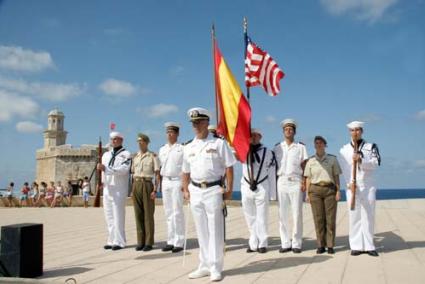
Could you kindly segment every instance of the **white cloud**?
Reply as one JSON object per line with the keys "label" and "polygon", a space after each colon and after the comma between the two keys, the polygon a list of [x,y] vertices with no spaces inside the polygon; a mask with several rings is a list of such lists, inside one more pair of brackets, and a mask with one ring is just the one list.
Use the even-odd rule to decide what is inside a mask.
{"label": "white cloud", "polygon": [[104,34],[108,36],[121,36],[130,35],[131,33],[127,30],[120,28],[108,28],[103,30]]}
{"label": "white cloud", "polygon": [[147,116],[152,117],[163,117],[168,115],[174,113],[178,112],[178,108],[176,105],[168,104],[164,104],[160,103],[149,107],[138,110],[142,113],[146,113]]}
{"label": "white cloud", "polygon": [[276,122],[276,118],[275,117],[271,115],[267,115],[265,118],[265,121],[268,123],[272,123]]}
{"label": "white cloud", "polygon": [[39,124],[35,123],[31,121],[21,121],[16,124],[16,128],[18,132],[25,133],[38,133],[42,131],[43,130],[43,126]]}
{"label": "white cloud", "polygon": [[0,45],[0,68],[15,71],[35,72],[39,72],[49,68],[54,68],[54,63],[51,56],[48,52],[44,51],[34,51],[17,46],[6,46]]}
{"label": "white cloud", "polygon": [[30,95],[34,95],[38,97],[46,100],[55,102],[60,101],[65,101],[69,99],[80,95],[85,92],[86,87],[83,85],[75,83],[67,84],[54,83],[36,82],[28,82],[24,80],[20,79],[13,79],[0,76],[0,87],[12,91]]}
{"label": "white cloud", "polygon": [[383,17],[390,7],[395,5],[399,0],[320,0],[323,7],[330,13],[338,16],[346,14],[354,14],[355,17],[360,20],[364,20],[368,21],[372,23],[375,22]]}
{"label": "white cloud", "polygon": [[23,118],[30,118],[35,116],[39,112],[39,107],[37,103],[33,100],[31,98],[19,96],[19,95],[0,89],[0,122],[10,121],[13,117],[17,116]]}
{"label": "white cloud", "polygon": [[171,76],[180,76],[184,73],[185,69],[183,66],[177,65],[179,66],[174,66],[169,69],[169,72]]}
{"label": "white cloud", "polygon": [[106,80],[99,85],[99,89],[100,89],[107,95],[113,97],[127,97],[131,96],[135,94],[137,90],[136,86],[128,82],[122,81],[115,79],[111,78]]}
{"label": "white cloud", "polygon": [[415,163],[415,167],[419,169],[425,169],[425,159],[421,160],[416,160]]}
{"label": "white cloud", "polygon": [[368,122],[376,122],[381,120],[382,119],[379,115],[371,113],[367,114],[366,114],[358,119],[361,121]]}
{"label": "white cloud", "polygon": [[417,120],[425,120],[425,109],[420,111],[418,112],[417,112],[415,116]]}

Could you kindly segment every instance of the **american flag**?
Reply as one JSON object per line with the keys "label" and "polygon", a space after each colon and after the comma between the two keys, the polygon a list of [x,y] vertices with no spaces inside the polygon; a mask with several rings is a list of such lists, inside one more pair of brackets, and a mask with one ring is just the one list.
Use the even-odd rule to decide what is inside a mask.
{"label": "american flag", "polygon": [[245,82],[247,87],[251,87],[256,86],[261,84],[266,92],[271,96],[276,96],[280,91],[280,81],[285,75],[274,60],[273,60],[269,54],[261,49],[256,45],[248,38],[248,42],[246,55],[245,62]]}

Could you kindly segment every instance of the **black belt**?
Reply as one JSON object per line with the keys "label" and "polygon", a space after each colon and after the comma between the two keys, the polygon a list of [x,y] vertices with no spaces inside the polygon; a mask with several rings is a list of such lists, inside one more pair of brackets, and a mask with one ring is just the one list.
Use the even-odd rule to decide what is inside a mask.
{"label": "black belt", "polygon": [[199,183],[192,181],[191,182],[194,186],[205,189],[210,187],[218,185],[222,185],[222,181],[220,180],[216,180],[218,181],[210,182],[203,182]]}

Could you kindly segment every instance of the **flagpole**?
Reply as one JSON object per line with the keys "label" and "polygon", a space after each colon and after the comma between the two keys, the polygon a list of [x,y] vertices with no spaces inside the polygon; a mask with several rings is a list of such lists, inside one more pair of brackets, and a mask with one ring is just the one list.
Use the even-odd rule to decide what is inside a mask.
{"label": "flagpole", "polygon": [[[246,160],[248,167],[248,174],[250,183],[250,187],[252,187],[252,183],[254,180],[253,159],[253,152],[250,145],[250,147],[248,153],[247,162]],[[247,32],[248,24],[247,17],[243,18],[244,39],[244,67],[246,65],[245,60],[246,60],[248,43],[248,37]],[[250,106],[251,108],[250,95],[250,88],[245,82],[247,99]],[[251,116],[251,120],[249,121],[249,125],[250,137],[252,136],[251,129],[252,128],[251,124],[252,116]],[[252,107],[251,109],[251,113],[252,115]]]}
{"label": "flagpole", "polygon": [[212,50],[213,74],[214,78],[213,82],[214,82],[215,103],[216,121],[216,126],[218,130],[218,123],[219,119],[218,110],[218,101],[217,92],[216,88],[217,88],[216,84],[217,80],[216,76],[217,76],[216,72],[215,51],[215,27],[213,22],[212,25],[211,32],[212,46]]}
{"label": "flagpole", "polygon": [[[244,66],[245,64],[245,60],[247,55],[248,37],[247,32],[248,22],[246,17],[245,16],[243,20],[244,36],[244,46],[245,44],[244,53]],[[246,87],[246,93],[249,104],[250,102],[250,87],[246,84],[245,83]]]}

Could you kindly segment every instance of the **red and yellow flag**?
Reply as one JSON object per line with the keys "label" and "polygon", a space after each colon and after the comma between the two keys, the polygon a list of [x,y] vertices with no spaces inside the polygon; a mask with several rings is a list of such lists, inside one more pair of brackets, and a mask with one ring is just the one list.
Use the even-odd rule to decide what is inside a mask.
{"label": "red and yellow flag", "polygon": [[250,140],[250,129],[251,111],[249,103],[243,94],[238,84],[231,71],[227,65],[214,38],[213,44],[214,48],[215,84],[216,102],[218,117],[217,133],[223,136],[235,150],[239,160],[242,162],[246,161]]}

